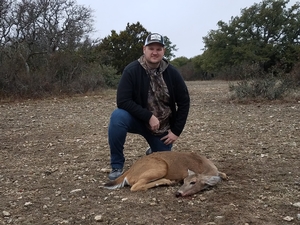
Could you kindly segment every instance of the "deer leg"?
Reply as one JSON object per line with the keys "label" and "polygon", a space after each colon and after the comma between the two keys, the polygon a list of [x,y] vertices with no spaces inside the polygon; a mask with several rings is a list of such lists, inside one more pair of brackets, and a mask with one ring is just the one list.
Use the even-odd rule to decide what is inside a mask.
{"label": "deer leg", "polygon": [[152,187],[153,187],[164,184],[168,184],[172,181],[162,178],[166,175],[167,171],[167,168],[165,167],[159,167],[161,168],[151,169],[146,171],[142,174],[141,174],[136,183],[132,185],[131,190],[132,191],[146,190]]}
{"label": "deer leg", "polygon": [[178,182],[174,181],[164,178],[161,179],[157,180],[147,183],[141,182],[139,182],[143,180],[141,180],[139,181],[131,187],[131,191],[137,191],[144,190],[144,191],[150,188],[151,188],[163,185],[172,185]]}
{"label": "deer leg", "polygon": [[164,178],[161,179],[145,184],[142,188],[144,189],[142,190],[146,190],[150,188],[159,186],[164,185],[168,185],[170,186],[178,182],[174,181]]}

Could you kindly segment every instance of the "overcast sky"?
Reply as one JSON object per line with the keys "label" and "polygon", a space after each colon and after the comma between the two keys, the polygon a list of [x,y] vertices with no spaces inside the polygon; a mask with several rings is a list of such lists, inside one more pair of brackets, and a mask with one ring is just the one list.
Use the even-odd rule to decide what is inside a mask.
{"label": "overcast sky", "polygon": [[[111,34],[111,30],[115,30],[118,33],[126,28],[127,23],[131,24],[139,22],[147,31],[156,32],[168,37],[173,44],[179,49],[175,53],[176,57],[184,56],[188,58],[201,54],[204,46],[202,38],[207,35],[209,31],[217,29],[217,22],[221,20],[228,23],[232,16],[241,16],[241,9],[252,6],[253,4],[263,2],[258,0],[182,0],[129,0],[125,1],[121,0],[77,0],[77,4],[88,6],[94,11],[95,22],[94,26],[97,32],[92,37],[99,38],[103,38]],[[297,0],[291,0],[289,5],[297,3]]]}

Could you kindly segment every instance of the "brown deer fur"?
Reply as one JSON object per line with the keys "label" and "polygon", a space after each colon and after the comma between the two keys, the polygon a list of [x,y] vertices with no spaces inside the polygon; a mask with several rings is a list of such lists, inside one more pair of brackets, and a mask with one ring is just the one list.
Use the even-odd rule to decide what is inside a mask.
{"label": "brown deer fur", "polygon": [[119,188],[127,185],[131,186],[131,191],[147,190],[147,189],[161,185],[171,185],[184,180],[184,183],[175,196],[184,196],[193,194],[200,191],[208,186],[212,186],[216,184],[221,180],[220,178],[226,179],[226,174],[219,172],[216,166],[209,160],[205,157],[192,152],[188,153],[184,152],[164,151],[166,152],[158,152],[145,156],[136,161],[129,170],[128,170],[115,180],[109,182],[104,185],[104,188],[113,189]]}

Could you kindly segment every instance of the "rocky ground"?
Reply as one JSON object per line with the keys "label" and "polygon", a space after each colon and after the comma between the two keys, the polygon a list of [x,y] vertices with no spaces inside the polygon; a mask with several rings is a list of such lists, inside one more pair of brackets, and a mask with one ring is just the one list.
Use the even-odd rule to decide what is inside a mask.
{"label": "rocky ground", "polygon": [[[164,186],[151,189],[145,192],[131,192],[128,187],[113,191],[101,188],[107,180],[107,168],[109,168],[109,150],[107,142],[107,128],[110,114],[115,107],[115,90],[110,90],[96,95],[40,100],[30,100],[19,102],[0,104],[0,224],[157,224],[205,224],[210,225],[227,224],[248,225],[257,224],[300,225],[300,102],[279,103],[261,103],[239,104],[228,101],[228,83],[217,81],[195,82],[187,82],[191,97],[191,109],[185,130],[174,146],[173,151],[193,151],[203,155],[212,160],[219,169],[227,174],[229,179],[210,189],[186,198],[175,198],[175,193],[179,185],[168,187]],[[141,137],[129,134],[127,139],[125,150],[127,168],[137,159],[144,155],[147,145]]]}

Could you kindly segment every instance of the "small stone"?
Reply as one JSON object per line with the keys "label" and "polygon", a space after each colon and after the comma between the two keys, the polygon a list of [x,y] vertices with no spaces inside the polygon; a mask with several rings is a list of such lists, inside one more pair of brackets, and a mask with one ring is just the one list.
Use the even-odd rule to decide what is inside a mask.
{"label": "small stone", "polygon": [[296,202],[298,203],[294,203],[293,206],[298,207],[300,207],[300,202]]}
{"label": "small stone", "polygon": [[106,173],[108,173],[112,170],[109,168],[103,168],[99,171]]}
{"label": "small stone", "polygon": [[297,219],[300,220],[300,214],[297,214]]}
{"label": "small stone", "polygon": [[294,220],[294,218],[289,216],[287,216],[283,218],[283,220],[288,221],[289,221],[289,222]]}
{"label": "small stone", "polygon": [[75,189],[69,192],[72,193],[70,194],[82,191],[82,189]]}
{"label": "small stone", "polygon": [[103,220],[103,219],[102,215],[97,215],[93,218],[98,222],[102,222]]}
{"label": "small stone", "polygon": [[201,196],[200,197],[200,201],[205,201],[207,199],[205,197]]}
{"label": "small stone", "polygon": [[2,213],[4,217],[10,217],[12,215],[7,211],[3,211]]}
{"label": "small stone", "polygon": [[33,204],[32,202],[25,202],[24,206],[29,206]]}

